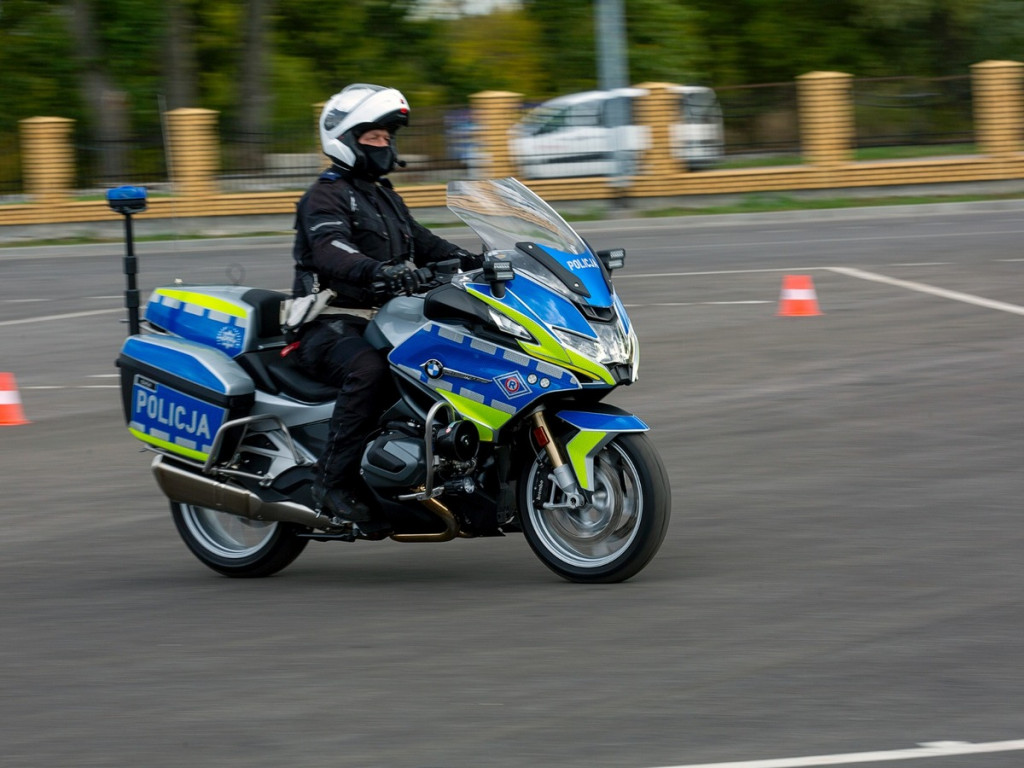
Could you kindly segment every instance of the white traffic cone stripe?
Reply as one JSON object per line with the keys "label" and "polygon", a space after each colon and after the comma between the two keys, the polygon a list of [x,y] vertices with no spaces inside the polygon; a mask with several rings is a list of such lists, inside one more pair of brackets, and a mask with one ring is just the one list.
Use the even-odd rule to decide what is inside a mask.
{"label": "white traffic cone stripe", "polygon": [[786,300],[800,300],[807,301],[816,300],[816,293],[814,289],[787,289],[782,292],[782,298]]}
{"label": "white traffic cone stripe", "polygon": [[0,391],[0,406],[7,405],[16,405],[21,404],[20,396],[17,391]]}

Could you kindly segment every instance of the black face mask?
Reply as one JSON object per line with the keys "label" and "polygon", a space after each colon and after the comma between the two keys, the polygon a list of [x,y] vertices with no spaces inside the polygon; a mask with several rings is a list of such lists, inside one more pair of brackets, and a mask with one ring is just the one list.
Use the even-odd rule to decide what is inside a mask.
{"label": "black face mask", "polygon": [[395,166],[397,155],[392,145],[382,146],[361,145],[361,149],[365,157],[365,170],[366,176],[374,180],[391,172]]}

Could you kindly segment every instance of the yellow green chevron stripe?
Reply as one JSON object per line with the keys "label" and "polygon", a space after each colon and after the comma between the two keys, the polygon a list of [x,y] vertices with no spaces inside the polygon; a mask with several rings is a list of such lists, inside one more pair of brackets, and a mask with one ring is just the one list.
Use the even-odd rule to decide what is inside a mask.
{"label": "yellow green chevron stripe", "polygon": [[129,427],[129,432],[138,439],[144,442],[185,457],[204,462],[208,459],[209,454],[195,450],[186,448],[175,443],[157,438],[140,431],[133,428]]}
{"label": "yellow green chevron stripe", "polygon": [[507,422],[514,415],[452,392],[439,390],[438,393],[443,397],[463,416],[474,422],[483,441],[493,441],[493,433]]}
{"label": "yellow green chevron stripe", "polygon": [[589,454],[604,440],[608,433],[603,431],[581,431],[566,443],[566,450],[569,454],[570,462],[580,486],[585,490],[593,490],[594,481],[590,469],[593,465],[593,461],[588,461]]}
{"label": "yellow green chevron stripe", "polygon": [[159,295],[175,299],[184,303],[202,307],[209,310],[219,312],[230,316],[243,318],[247,316],[247,310],[232,302],[205,294],[182,290],[162,288],[155,291]]}
{"label": "yellow green chevron stripe", "polygon": [[475,289],[471,286],[467,286],[467,291],[476,296],[493,308],[522,325],[539,342],[535,344],[521,340],[517,341],[523,349],[534,357],[561,365],[611,385],[616,383],[606,367],[584,357],[572,350],[566,348],[549,332],[543,326],[522,313],[508,307],[499,301]]}

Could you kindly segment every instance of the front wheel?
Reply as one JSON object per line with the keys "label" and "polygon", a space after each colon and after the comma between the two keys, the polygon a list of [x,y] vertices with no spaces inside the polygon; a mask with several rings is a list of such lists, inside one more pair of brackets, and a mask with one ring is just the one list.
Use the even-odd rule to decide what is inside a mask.
{"label": "front wheel", "polygon": [[178,532],[192,553],[205,565],[223,575],[239,578],[257,578],[273,575],[293,562],[308,544],[308,539],[296,537],[292,527],[284,523],[258,521],[195,505],[171,501],[171,513]]}
{"label": "front wheel", "polygon": [[642,433],[619,434],[601,450],[594,459],[594,489],[588,504],[580,508],[570,508],[554,480],[547,455],[542,451],[525,470],[519,493],[520,516],[525,536],[532,549],[547,567],[567,580],[588,583],[606,583],[623,581],[638,573],[656,554],[666,534],[670,517],[670,487],[666,471],[650,440]]}

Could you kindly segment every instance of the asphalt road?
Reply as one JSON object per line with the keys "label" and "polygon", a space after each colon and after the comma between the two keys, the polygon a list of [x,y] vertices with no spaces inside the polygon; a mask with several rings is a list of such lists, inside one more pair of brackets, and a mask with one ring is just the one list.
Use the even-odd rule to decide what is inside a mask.
{"label": "asphalt road", "polygon": [[[648,768],[742,761],[751,768],[864,762],[882,766],[1009,768],[1024,762],[1024,525],[1021,518],[1024,489],[1024,209],[1012,204],[589,224],[579,227],[596,247],[626,246],[628,266],[615,280],[643,340],[640,382],[611,398],[649,421],[673,483],[673,522],[659,556],[632,581],[588,587],[562,582],[541,565],[520,537],[439,544],[315,543],[280,576],[260,581],[225,580],[197,563],[179,541],[142,452],[123,427],[113,365],[123,335],[119,247],[0,250],[0,371],[14,373],[29,425],[0,428],[0,764],[13,767],[334,766],[369,768]],[[286,239],[139,245],[143,289],[175,278],[214,283],[244,264],[245,284],[284,288],[290,280]],[[788,273],[812,276],[822,317],[776,317],[781,282]]]}

